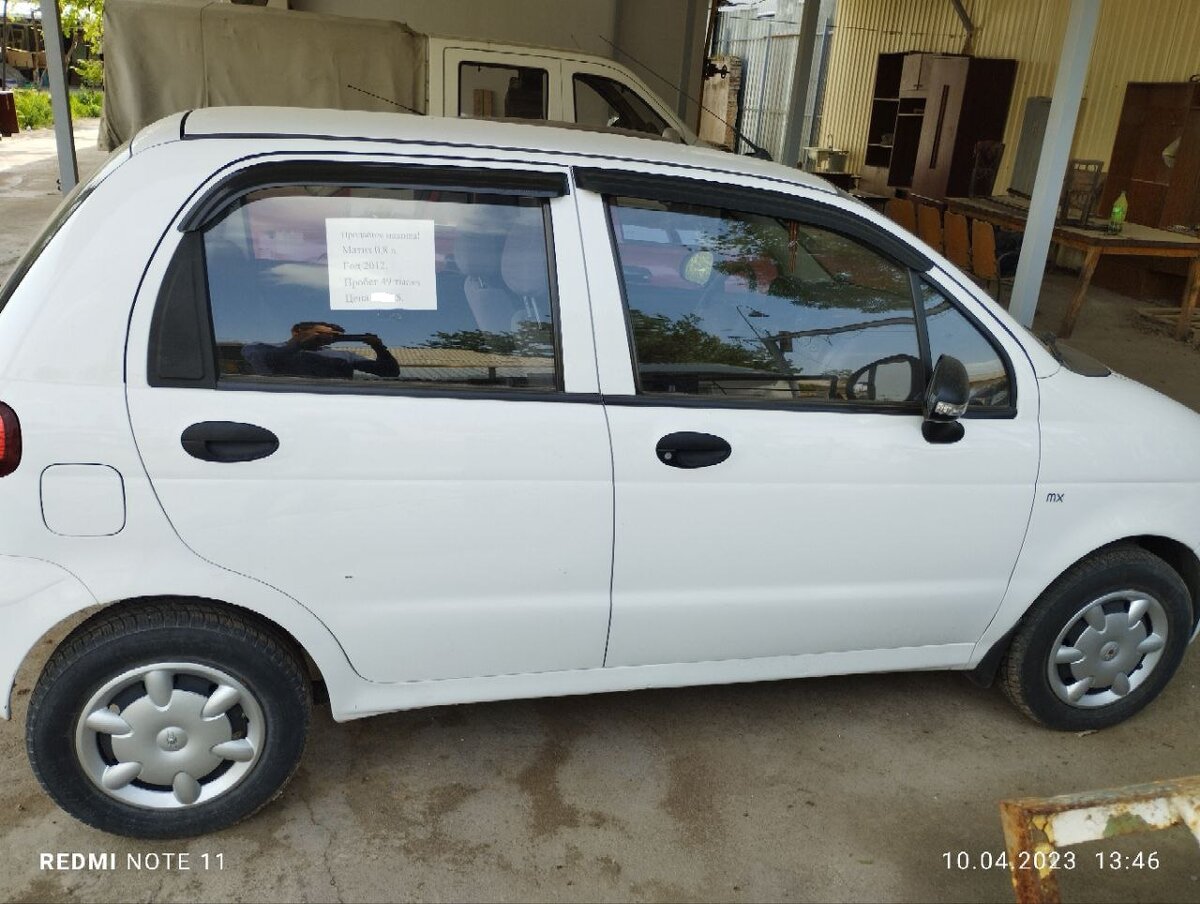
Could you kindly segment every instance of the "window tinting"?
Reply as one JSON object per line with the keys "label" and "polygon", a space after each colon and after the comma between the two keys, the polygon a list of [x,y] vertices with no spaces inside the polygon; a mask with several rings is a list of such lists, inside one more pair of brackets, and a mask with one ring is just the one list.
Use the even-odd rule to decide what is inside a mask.
{"label": "window tinting", "polygon": [[538,199],[435,190],[341,188],[334,186],[297,186],[259,191],[246,196],[203,235],[219,376],[222,381],[381,384],[444,389],[554,391],[558,384],[544,203]]}
{"label": "window tinting", "polygon": [[924,380],[908,270],[844,235],[790,220],[687,204],[618,198],[609,203],[628,307],[641,392],[653,394],[679,394],[779,401],[914,403],[920,398]]}
{"label": "window tinting", "polygon": [[574,98],[577,123],[592,126],[621,128],[661,136],[669,125],[635,92],[619,82],[593,73],[575,74],[573,81]]}
{"label": "window tinting", "polygon": [[513,118],[547,120],[548,75],[545,69],[470,62],[462,62],[459,67],[460,98],[458,116],[482,118]]}
{"label": "window tinting", "polygon": [[932,361],[936,361],[941,355],[950,355],[963,363],[967,371],[971,388],[970,406],[975,407],[1011,407],[1010,377],[1001,357],[992,344],[967,317],[934,288],[922,280],[923,305]]}

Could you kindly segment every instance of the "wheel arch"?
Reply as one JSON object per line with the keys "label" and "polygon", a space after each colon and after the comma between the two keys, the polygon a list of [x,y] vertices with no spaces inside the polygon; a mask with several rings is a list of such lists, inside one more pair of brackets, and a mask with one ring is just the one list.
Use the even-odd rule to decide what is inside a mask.
{"label": "wheel arch", "polygon": [[1078,557],[1055,575],[1030,599],[1019,617],[1004,634],[992,643],[976,666],[966,673],[971,681],[983,687],[990,687],[994,682],[1001,663],[1013,639],[1031,610],[1049,587],[1063,575],[1085,560],[1115,547],[1125,545],[1139,547],[1163,560],[1179,575],[1188,589],[1191,602],[1193,633],[1200,623],[1200,558],[1192,548],[1181,542],[1161,535],[1143,534],[1130,536],[1104,544]]}
{"label": "wheel arch", "polygon": [[[99,603],[70,611],[45,628],[16,664],[3,697],[6,719],[12,715],[12,697],[17,691],[18,677],[27,677],[32,683],[41,672],[47,659],[70,638],[88,629],[97,621],[118,612],[152,604],[177,601],[204,605],[246,621],[278,636],[298,657],[313,681],[314,701],[327,703],[329,682],[344,683],[347,676],[341,673],[351,671],[348,660],[344,660],[344,670],[326,654],[319,660],[289,626],[261,611],[246,606],[207,596],[168,593],[143,595]],[[36,663],[37,672],[31,676],[27,672]]]}
{"label": "wheel arch", "polygon": [[[208,597],[200,596],[167,594],[135,597],[116,601],[91,609],[87,615],[72,626],[59,642],[54,645],[56,649],[70,637],[88,629],[97,621],[115,614],[149,604],[158,604],[180,602],[207,606],[248,622],[266,631],[277,634],[305,666],[314,681],[324,684],[324,678],[321,668],[290,629],[262,613],[244,606]],[[61,622],[47,633],[52,633],[63,623]],[[71,621],[76,617],[72,616],[63,621]]]}

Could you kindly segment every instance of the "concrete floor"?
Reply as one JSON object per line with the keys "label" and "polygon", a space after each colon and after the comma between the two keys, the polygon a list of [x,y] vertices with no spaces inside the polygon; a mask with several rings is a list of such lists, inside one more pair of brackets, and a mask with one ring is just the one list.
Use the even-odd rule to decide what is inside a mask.
{"label": "concrete floor", "polygon": [[[836,678],[431,709],[336,725],[319,709],[303,765],[283,796],[250,822],[216,835],[185,843],[145,844],[95,833],[63,814],[42,794],[24,758],[24,703],[49,645],[28,663],[18,683],[15,720],[0,725],[0,896],[9,901],[385,901],[390,900],[1011,901],[1006,872],[946,869],[944,852],[996,853],[1004,848],[996,803],[1002,798],[1078,791],[1200,773],[1200,653],[1193,651],[1168,691],[1142,716],[1108,731],[1083,736],[1045,731],[1024,720],[997,692],[975,688],[960,675],[932,673]],[[1077,869],[1061,876],[1066,901],[1200,901],[1200,850],[1182,830],[1077,848]],[[1094,289],[1074,342],[1125,372],[1200,410],[1200,352],[1138,322],[1129,300]],[[0,279],[55,204],[53,165],[45,158],[12,165],[14,146],[26,137],[0,142]],[[117,853],[117,870],[55,872],[39,870],[40,852]],[[1096,853],[1158,851],[1161,868],[1114,873],[1098,868]],[[1070,274],[1054,274],[1047,280],[1039,326],[1055,326],[1074,282]],[[128,869],[127,853],[190,853],[190,871]],[[82,147],[82,168],[92,170],[103,155]]]}

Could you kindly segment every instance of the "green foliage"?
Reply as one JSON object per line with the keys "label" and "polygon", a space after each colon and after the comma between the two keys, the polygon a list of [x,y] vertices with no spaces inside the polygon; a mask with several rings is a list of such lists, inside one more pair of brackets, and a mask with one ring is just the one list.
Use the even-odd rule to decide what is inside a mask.
{"label": "green foliage", "polygon": [[[15,94],[15,102],[19,126],[22,130],[44,128],[52,126],[54,120],[50,93],[36,89],[16,89]],[[73,119],[86,118],[94,118],[101,115],[104,96],[102,92],[89,89],[82,89],[71,93],[70,98],[71,111]]]}
{"label": "green foliage", "polygon": [[72,68],[79,75],[84,87],[91,89],[103,88],[104,72],[103,60],[92,58],[78,61]]}
{"label": "green foliage", "polygon": [[100,52],[102,37],[104,0],[63,0],[60,6],[61,23],[64,36],[74,35],[77,31],[82,32],[83,39],[94,52]]}
{"label": "green foliage", "polygon": [[70,98],[71,113],[73,118],[95,118],[100,116],[102,112],[104,99],[103,93],[97,90],[85,88],[71,93]]}
{"label": "green foliage", "polygon": [[664,364],[720,364],[769,371],[775,369],[770,355],[763,349],[753,349],[727,342],[703,330],[697,315],[689,315],[674,320],[664,315],[650,315],[634,309],[630,313],[638,359],[641,363]]}
{"label": "green foliage", "polygon": [[85,87],[92,88],[102,88],[104,75],[103,63],[99,56],[102,51],[103,16],[104,0],[63,0],[60,9],[62,29],[64,36],[70,37],[72,54],[80,37],[91,53],[91,58],[79,61],[72,67],[79,75]]}
{"label": "green foliage", "polygon": [[53,124],[53,118],[50,97],[48,93],[33,89],[18,89],[14,92],[17,117],[19,126],[22,130],[47,127]]}
{"label": "green foliage", "polygon": [[526,321],[519,324],[513,332],[501,333],[478,330],[466,330],[450,333],[438,331],[424,345],[429,348],[463,350],[495,355],[537,357],[553,357],[553,337],[550,325]]}

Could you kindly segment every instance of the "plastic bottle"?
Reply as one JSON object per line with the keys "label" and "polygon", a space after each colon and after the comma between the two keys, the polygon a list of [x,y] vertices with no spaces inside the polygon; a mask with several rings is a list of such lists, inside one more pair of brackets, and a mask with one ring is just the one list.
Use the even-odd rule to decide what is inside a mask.
{"label": "plastic bottle", "polygon": [[1125,192],[1123,190],[1115,201],[1112,207],[1108,228],[1111,233],[1119,233],[1126,219],[1128,204]]}

